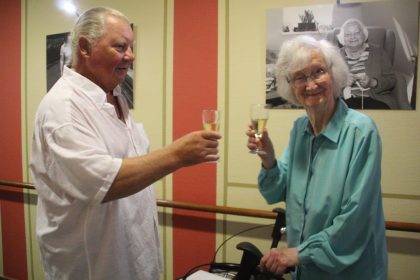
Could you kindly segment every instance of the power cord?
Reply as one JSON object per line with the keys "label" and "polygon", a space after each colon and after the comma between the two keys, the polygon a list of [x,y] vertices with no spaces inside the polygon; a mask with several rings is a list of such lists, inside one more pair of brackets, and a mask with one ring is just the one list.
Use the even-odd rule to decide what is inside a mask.
{"label": "power cord", "polygon": [[225,240],[220,244],[215,252],[212,262],[213,263],[215,263],[216,256],[219,250],[224,246],[226,242],[239,235],[249,231],[267,227],[274,226],[274,224],[270,224],[266,225],[261,225],[252,227],[241,231],[231,236]]}

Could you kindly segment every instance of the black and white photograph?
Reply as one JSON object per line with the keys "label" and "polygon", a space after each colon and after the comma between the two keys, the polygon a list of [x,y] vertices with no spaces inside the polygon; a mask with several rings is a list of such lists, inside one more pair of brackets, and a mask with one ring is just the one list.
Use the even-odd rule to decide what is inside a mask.
{"label": "black and white photograph", "polygon": [[[71,65],[71,55],[70,32],[47,35],[46,40],[46,51],[47,93],[60,77],[61,77],[64,65]],[[124,80],[120,85],[122,94],[124,94],[127,100],[130,109],[134,109],[133,91],[134,87],[133,86],[134,68],[133,70],[133,63],[130,67]]]}
{"label": "black and white photograph", "polygon": [[62,33],[47,35],[46,44],[46,48],[47,82],[47,92],[50,90],[57,80],[61,77],[64,65],[71,65],[71,46],[69,40],[70,32]]}
{"label": "black and white photograph", "polygon": [[419,4],[417,0],[406,0],[404,1],[383,1],[377,2],[303,6],[289,7],[266,10],[266,103],[269,108],[287,109],[302,108],[283,99],[277,91],[277,86],[275,74],[275,66],[279,49],[284,41],[299,35],[309,35],[319,39],[326,39],[339,48],[342,55],[349,68],[350,78],[347,86],[343,88],[341,96],[350,108],[359,109],[416,110],[416,87],[418,42]]}

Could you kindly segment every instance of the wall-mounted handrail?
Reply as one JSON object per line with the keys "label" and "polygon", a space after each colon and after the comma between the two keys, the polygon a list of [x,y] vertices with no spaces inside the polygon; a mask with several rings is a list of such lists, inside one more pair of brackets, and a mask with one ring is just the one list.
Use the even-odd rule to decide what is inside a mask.
{"label": "wall-mounted handrail", "polygon": [[[275,219],[277,214],[270,211],[251,209],[232,207],[212,205],[197,204],[193,203],[157,199],[157,205],[163,207],[167,207],[171,208],[205,212],[243,216],[272,219]],[[420,233],[420,224],[415,223],[411,223],[391,221],[386,221],[386,229],[389,230],[411,232],[416,232]],[[34,185],[26,183],[22,183],[6,181],[0,180],[0,186],[6,186],[19,188],[24,189],[30,189],[35,190]]]}

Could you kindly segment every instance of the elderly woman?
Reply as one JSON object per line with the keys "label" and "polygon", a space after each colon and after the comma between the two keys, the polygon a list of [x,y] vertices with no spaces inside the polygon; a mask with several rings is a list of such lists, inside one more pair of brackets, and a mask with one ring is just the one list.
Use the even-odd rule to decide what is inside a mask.
{"label": "elderly woman", "polygon": [[291,131],[289,143],[280,158],[276,161],[275,150],[266,130],[261,139],[256,139],[251,124],[247,132],[249,149],[254,150],[258,147],[265,152],[258,153],[263,164],[258,179],[260,192],[269,204],[285,201],[287,210],[287,248],[272,249],[263,256],[260,263],[260,269],[282,275],[287,267],[297,267],[292,274],[295,279],[387,279],[387,255],[384,219],[381,196],[381,140],[374,122],[367,116],[359,112],[348,108],[339,96],[348,79],[348,69],[338,49],[326,41],[319,41],[309,36],[300,36],[284,43],[280,51],[277,63],[277,77],[279,94],[291,102],[301,104],[305,108],[306,114],[296,120]]}
{"label": "elderly woman", "polygon": [[350,69],[350,79],[348,84],[343,93],[344,98],[346,102],[351,108],[370,109],[389,109],[390,107],[385,103],[379,100],[378,95],[390,94],[396,83],[396,78],[390,61],[388,56],[382,47],[367,43],[368,37],[368,31],[362,22],[356,19],[349,19],[343,24],[337,37],[338,41],[342,45],[341,52],[345,59]]}

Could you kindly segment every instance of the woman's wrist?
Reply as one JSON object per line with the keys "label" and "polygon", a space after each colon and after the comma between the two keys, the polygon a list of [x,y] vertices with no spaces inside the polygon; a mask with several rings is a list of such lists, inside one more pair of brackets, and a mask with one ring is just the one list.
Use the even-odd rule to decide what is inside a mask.
{"label": "woman's wrist", "polygon": [[273,160],[262,160],[262,168],[263,168],[267,170],[271,169],[277,166],[277,162],[274,158]]}

